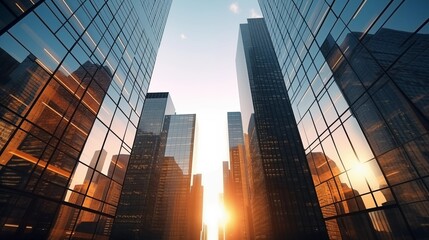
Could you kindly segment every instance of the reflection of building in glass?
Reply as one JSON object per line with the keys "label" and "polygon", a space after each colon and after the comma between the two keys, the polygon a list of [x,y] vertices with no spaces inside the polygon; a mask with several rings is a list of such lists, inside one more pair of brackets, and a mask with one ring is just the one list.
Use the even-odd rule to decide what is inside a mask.
{"label": "reflection of building in glass", "polygon": [[259,2],[267,24],[282,71],[307,156],[329,234],[332,239],[423,239],[429,235],[427,224],[429,218],[428,181],[424,178],[429,175],[429,114],[429,84],[429,55],[428,14],[429,2],[421,1],[382,2],[378,1],[337,1],[330,3],[323,1],[280,1],[268,0]]}
{"label": "reflection of building in glass", "polygon": [[[254,233],[256,238],[281,239],[287,236],[293,239],[327,239],[326,230],[318,204],[317,198],[300,138],[280,69],[265,23],[263,19],[248,19],[248,24],[240,25],[239,41],[236,60],[243,120],[246,124],[249,137],[252,170],[251,179],[251,194]],[[253,105],[254,113],[250,110],[249,105]]]}
{"label": "reflection of building in glass", "polygon": [[115,213],[128,159],[134,139],[136,128],[147,90],[171,1],[137,2],[127,0],[120,4],[115,1],[104,1],[101,5],[88,1],[81,2],[69,1],[33,1],[35,5],[21,1],[0,3],[2,18],[0,25],[0,178],[0,238],[11,239],[54,239],[71,237],[104,239],[108,238]]}
{"label": "reflection of building in glass", "polygon": [[248,213],[249,208],[247,186],[247,173],[245,166],[247,165],[246,160],[242,122],[240,112],[227,112],[228,124],[228,132],[229,146],[230,160],[229,162],[230,166],[228,170],[228,162],[224,162],[224,172],[227,176],[224,175],[224,204],[229,215],[229,219],[225,231],[228,239],[248,239],[249,235],[249,224],[248,220],[249,218]]}
{"label": "reflection of building in glass", "polygon": [[[112,239],[189,239],[190,229],[189,223],[196,224],[193,216],[202,211],[198,204],[191,206],[189,202],[198,200],[191,198],[191,176],[196,115],[174,115],[174,108],[168,93],[149,93],[146,99],[136,138],[125,178],[124,185],[112,233]],[[198,235],[201,230],[201,222],[200,222]]]}

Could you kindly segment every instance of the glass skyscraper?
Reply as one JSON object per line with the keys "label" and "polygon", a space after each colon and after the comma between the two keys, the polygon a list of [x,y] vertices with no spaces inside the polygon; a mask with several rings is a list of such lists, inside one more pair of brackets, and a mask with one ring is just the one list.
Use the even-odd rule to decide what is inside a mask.
{"label": "glass skyscraper", "polygon": [[247,179],[246,159],[242,121],[240,112],[227,112],[228,131],[229,151],[229,167],[228,172],[229,178],[227,181],[228,186],[224,190],[224,204],[230,216],[225,229],[227,239],[249,239],[249,212],[250,210],[248,202]]}
{"label": "glass skyscraper", "polygon": [[74,1],[45,0],[41,1],[0,1],[0,46],[0,238],[9,239],[105,239],[109,237],[135,135],[170,6],[172,1],[121,1],[111,0],[98,2],[86,0]]}
{"label": "glass skyscraper", "polygon": [[[130,158],[122,192],[112,232],[112,239],[189,239],[190,235],[195,236],[195,226],[189,226],[195,223],[202,206],[192,196],[200,193],[191,194],[191,184],[196,115],[190,114],[176,115],[169,93],[148,93],[140,121],[136,138]],[[195,185],[194,189],[198,188],[198,176]],[[196,202],[191,206],[189,202]]]}
{"label": "glass skyscraper", "polygon": [[260,5],[276,51],[302,139],[324,218],[331,239],[425,239],[429,234],[428,222],[429,218],[429,81],[429,1],[290,1],[260,0]]}
{"label": "glass skyscraper", "polygon": [[236,59],[240,101],[244,131],[248,133],[250,160],[248,165],[251,169],[250,197],[252,204],[254,239],[327,239],[327,234],[306,158],[280,69],[264,19],[248,19],[248,23],[240,25],[240,28]]}

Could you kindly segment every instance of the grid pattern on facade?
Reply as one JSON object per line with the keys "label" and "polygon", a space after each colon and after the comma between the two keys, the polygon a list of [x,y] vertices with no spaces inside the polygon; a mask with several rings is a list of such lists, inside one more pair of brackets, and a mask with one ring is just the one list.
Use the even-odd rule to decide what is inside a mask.
{"label": "grid pattern on facade", "polygon": [[270,32],[303,142],[330,237],[336,239],[363,238],[367,239],[390,238],[423,238],[428,235],[427,223],[429,210],[428,193],[428,163],[429,142],[428,127],[429,87],[427,80],[429,73],[428,14],[429,3],[425,1],[274,1],[259,1]]}
{"label": "grid pattern on facade", "polygon": [[[141,3],[130,1],[105,1],[100,4],[92,1],[46,1],[38,1],[37,7],[28,8],[24,15],[19,15],[0,37],[1,80],[0,85],[0,196],[1,201],[0,236],[6,238],[49,238],[68,238],[72,236],[82,238],[108,238],[118,202],[126,167],[152,72],[159,43],[152,40],[154,33],[160,30],[150,28],[143,12],[139,12]],[[171,1],[158,1],[152,4],[163,6],[162,12],[158,7],[157,15],[165,23]],[[24,7],[22,0],[8,9],[19,6]],[[162,23],[153,27],[162,28]],[[2,10],[5,3],[1,3]]]}
{"label": "grid pattern on facade", "polygon": [[[327,237],[316,195],[300,138],[293,115],[288,96],[273,47],[265,23],[263,19],[248,19],[248,24],[241,24],[239,41],[243,41],[244,57],[236,61],[246,61],[247,69],[244,69],[247,75],[249,80],[250,90],[251,94],[254,111],[254,127],[256,135],[252,133],[253,142],[258,141],[258,151],[254,161],[251,155],[253,164],[261,164],[262,172],[253,171],[253,179],[259,179],[264,182],[258,184],[265,185],[267,197],[269,221],[260,224],[267,224],[272,229],[259,232],[259,226],[254,226],[255,236],[279,239],[283,236],[288,236],[292,239],[306,238],[323,239]],[[259,221],[265,217],[253,216],[255,221]],[[262,173],[263,177],[254,178]],[[247,122],[251,119],[242,119]],[[242,56],[239,52],[236,56]],[[244,117],[250,114],[243,114]]]}

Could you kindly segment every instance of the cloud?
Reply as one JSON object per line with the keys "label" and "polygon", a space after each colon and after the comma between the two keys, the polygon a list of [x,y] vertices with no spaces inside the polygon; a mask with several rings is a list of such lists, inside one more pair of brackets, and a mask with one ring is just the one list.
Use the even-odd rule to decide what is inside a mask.
{"label": "cloud", "polygon": [[180,36],[181,39],[183,40],[187,39],[187,36],[183,33],[181,33]]}
{"label": "cloud", "polygon": [[238,14],[239,10],[239,6],[238,3],[232,3],[231,5],[230,3],[229,10],[235,14]]}
{"label": "cloud", "polygon": [[250,10],[251,18],[260,18],[263,16],[254,9],[252,9]]}

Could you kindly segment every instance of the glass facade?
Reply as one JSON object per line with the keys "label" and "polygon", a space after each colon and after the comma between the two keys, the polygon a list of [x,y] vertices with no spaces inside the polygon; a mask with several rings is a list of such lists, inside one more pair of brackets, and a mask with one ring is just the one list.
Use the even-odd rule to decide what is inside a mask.
{"label": "glass facade", "polygon": [[247,173],[245,166],[247,165],[245,151],[243,129],[241,117],[241,112],[227,112],[229,150],[229,158],[230,156],[228,173],[229,177],[228,181],[227,192],[224,188],[224,204],[230,216],[225,228],[226,234],[226,238],[231,239],[248,239],[249,235],[249,228],[248,215],[250,210],[248,202],[247,179]]}
{"label": "glass facade", "polygon": [[427,224],[429,220],[429,133],[429,85],[427,80],[429,76],[429,1],[281,1],[269,0],[259,2],[271,36],[304,145],[325,222],[331,239],[425,239],[429,234]]}
{"label": "glass facade", "polygon": [[113,0],[98,2],[81,0],[77,1],[44,0],[44,1],[1,1],[0,6],[1,16],[0,29],[0,185],[0,238],[11,239],[63,239],[68,238],[91,239],[105,239],[109,237],[137,127],[171,1],[117,1]]}
{"label": "glass facade", "polygon": [[[238,81],[243,122],[247,123],[244,130],[247,131],[249,138],[251,178],[251,194],[254,234],[254,238],[281,239],[287,237],[291,239],[327,239],[326,229],[318,203],[316,194],[298,130],[293,114],[286,88],[264,19],[248,19],[248,23],[240,25],[240,32],[236,58]],[[252,107],[255,112],[248,112]]]}
{"label": "glass facade", "polygon": [[[195,199],[200,193],[198,189],[191,193],[192,166],[196,118],[196,114],[176,115],[169,93],[148,93],[128,166],[120,201],[112,232],[111,239],[189,239],[190,234],[195,235],[196,223],[201,212],[202,202],[198,205],[199,201]],[[190,202],[196,203],[190,206]]]}
{"label": "glass facade", "polygon": [[111,236],[112,239],[135,238],[141,238],[146,239],[155,238],[151,232],[151,226],[156,198],[157,181],[160,171],[158,154],[161,142],[161,134],[163,129],[165,114],[175,114],[175,109],[172,101],[168,93],[148,93],[146,97],[136,136],[132,150],[117,212]]}

